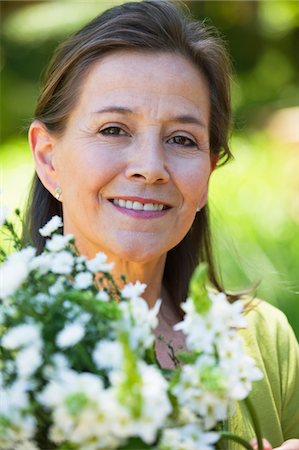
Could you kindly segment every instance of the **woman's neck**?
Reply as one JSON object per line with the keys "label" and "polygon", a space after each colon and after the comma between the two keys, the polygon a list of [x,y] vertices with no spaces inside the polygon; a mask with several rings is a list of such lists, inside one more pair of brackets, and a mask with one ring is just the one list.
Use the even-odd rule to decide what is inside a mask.
{"label": "woman's neck", "polygon": [[106,254],[108,263],[113,263],[113,268],[111,272],[117,284],[121,287],[121,276],[125,276],[126,281],[134,283],[138,281],[147,285],[143,298],[148,302],[149,307],[153,307],[159,297],[161,299],[162,291],[162,283],[164,270],[166,259],[166,254],[164,254],[146,262],[134,261],[130,261],[120,258],[119,256],[104,249],[102,250],[98,248],[95,252],[95,247],[85,242],[82,242],[77,239],[76,244],[79,253],[89,259],[95,258],[96,253],[102,251]]}
{"label": "woman's neck", "polygon": [[148,303],[149,307],[153,307],[159,297],[160,299],[162,295],[162,282],[166,256],[163,255],[156,260],[145,263],[141,263],[129,261],[125,261],[120,259],[108,259],[114,262],[114,266],[112,273],[116,281],[119,280],[121,275],[125,275],[126,281],[134,283],[137,281],[146,284],[147,287],[143,296]]}

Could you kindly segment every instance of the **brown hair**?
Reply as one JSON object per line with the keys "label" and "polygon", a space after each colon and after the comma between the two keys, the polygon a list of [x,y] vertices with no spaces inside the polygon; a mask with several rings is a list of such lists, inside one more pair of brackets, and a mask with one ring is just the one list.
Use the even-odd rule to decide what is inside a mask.
{"label": "brown hair", "polygon": [[[145,0],[141,2],[130,2],[110,9],[94,19],[57,48],[46,73],[44,87],[38,100],[35,117],[46,125],[50,132],[59,134],[63,133],[70,113],[78,99],[83,80],[92,64],[108,52],[124,49],[173,52],[182,55],[192,61],[205,75],[209,84],[211,106],[210,119],[210,151],[218,156],[223,163],[231,157],[228,142],[228,137],[231,121],[230,91],[230,63],[222,40],[216,35],[215,30],[208,29],[203,23],[193,20],[187,13],[170,1]],[[197,215],[189,232],[177,246],[168,252],[164,274],[163,282],[169,294],[178,306],[185,299],[190,278],[198,262],[204,260],[208,263],[210,281],[218,290],[223,290],[219,281],[212,255],[208,208],[206,205]],[[44,245],[44,239],[37,231],[55,214],[62,216],[62,206],[42,184],[37,175],[35,175],[30,196],[25,224],[25,240],[34,244],[41,252]]]}

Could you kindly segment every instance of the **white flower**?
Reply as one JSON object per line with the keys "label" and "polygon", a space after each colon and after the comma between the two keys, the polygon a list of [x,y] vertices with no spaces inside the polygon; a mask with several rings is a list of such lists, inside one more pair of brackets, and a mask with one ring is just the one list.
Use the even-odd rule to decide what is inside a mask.
{"label": "white flower", "polygon": [[238,300],[231,303],[228,301],[226,296],[223,292],[216,294],[209,291],[209,296],[213,303],[213,315],[216,316],[221,317],[223,322],[227,328],[243,328],[247,326],[247,322],[246,318],[243,314],[244,304],[242,300]]}
{"label": "white flower", "polygon": [[10,424],[1,430],[4,432],[1,436],[1,448],[15,448],[15,443],[28,440],[33,437],[35,430],[35,420],[30,414],[24,415],[24,411],[29,407],[29,398],[27,393],[28,385],[23,381],[18,380],[8,387],[3,387],[0,382],[1,398],[1,416],[5,417]]}
{"label": "white flower", "polygon": [[168,388],[168,384],[167,382],[158,369],[153,366],[149,366],[143,363],[140,363],[140,370],[142,378],[142,386],[141,390],[142,394],[142,414],[139,420],[136,421],[135,426],[135,432],[138,437],[138,435],[147,443],[153,443],[161,426],[165,421],[172,409],[167,392]]}
{"label": "white flower", "polygon": [[23,380],[18,380],[8,387],[4,387],[0,382],[1,396],[1,414],[8,418],[12,418],[18,411],[26,409],[29,401],[27,392],[28,384]]}
{"label": "white flower", "polygon": [[52,361],[55,367],[58,371],[65,370],[69,368],[69,363],[67,359],[64,354],[59,353],[55,353],[52,357]]}
{"label": "white flower", "polygon": [[100,300],[100,301],[107,302],[109,301],[109,296],[108,294],[105,290],[101,289],[103,290],[99,290],[98,294],[97,292],[96,298]]}
{"label": "white flower", "polygon": [[98,376],[88,373],[78,373],[72,370],[65,369],[58,372],[57,378],[49,383],[39,397],[40,402],[44,405],[52,408],[60,405],[64,403],[66,398],[71,394],[83,392],[86,396],[92,400],[96,398],[95,396],[102,393],[103,387],[103,382]]}
{"label": "white flower", "polygon": [[65,282],[65,278],[61,276],[60,278],[59,276],[53,285],[49,287],[49,294],[53,296],[55,296],[63,292],[65,288],[64,284]]}
{"label": "white flower", "polygon": [[219,364],[220,368],[226,376],[228,381],[228,397],[234,400],[241,400],[245,398],[251,390],[253,381],[257,381],[263,378],[263,374],[256,365],[254,360],[244,352],[242,336],[234,335],[222,340],[218,347],[219,347],[219,355],[220,359]]}
{"label": "white flower", "polygon": [[59,372],[63,372],[69,369],[69,363],[65,355],[64,355],[60,353],[54,353],[54,354],[51,358],[51,364],[48,365],[44,367],[43,371],[44,375],[47,379],[52,379],[56,378]]}
{"label": "white flower", "polygon": [[89,272],[80,272],[82,273],[78,273],[75,277],[75,282],[74,287],[78,289],[86,289],[91,286],[93,285],[93,277],[91,273]]}
{"label": "white flower", "polygon": [[66,348],[72,346],[76,344],[82,339],[85,334],[85,329],[83,325],[79,323],[74,323],[66,325],[64,329],[57,334],[56,341],[57,345],[61,348]]}
{"label": "white flower", "polygon": [[[204,316],[197,313],[192,299],[188,298],[185,303],[182,304],[182,308],[185,312],[184,320],[174,325],[174,330],[181,330],[186,336],[186,342],[187,346],[190,350],[203,351],[207,353],[213,353],[214,349],[213,345],[217,328],[217,321],[215,324],[211,319],[210,311]],[[221,318],[217,319],[221,321]]]}
{"label": "white flower", "polygon": [[118,369],[121,367],[123,360],[123,354],[122,347],[120,343],[116,341],[101,340],[96,346],[92,356],[94,361],[99,369]]}
{"label": "white flower", "polygon": [[78,323],[82,324],[84,326],[91,320],[92,316],[90,313],[84,312],[80,312],[83,311],[79,309],[80,315],[77,319]]}
{"label": "white flower", "polygon": [[165,429],[163,432],[161,441],[158,449],[165,450],[214,450],[214,445],[219,439],[219,434],[214,432],[204,432],[200,429],[200,425],[198,423],[192,424],[188,424],[182,427]]}
{"label": "white flower", "polygon": [[53,425],[50,431],[50,439],[59,444],[66,440],[76,444],[76,446],[85,450],[114,449],[119,447],[123,440],[114,436],[111,430],[111,425],[115,419],[115,412],[119,411],[119,406],[115,400],[110,389],[105,390],[101,379],[95,375],[87,373],[77,373],[71,370],[66,370],[59,373],[56,379],[51,381],[40,395],[39,402],[48,407],[52,410]]}
{"label": "white flower", "polygon": [[40,234],[44,237],[48,237],[49,236],[59,228],[63,226],[62,218],[56,215],[55,215],[41,228],[39,230]]}
{"label": "white flower", "polygon": [[19,352],[16,357],[16,364],[18,375],[21,379],[23,378],[25,379],[31,376],[41,364],[42,360],[40,348],[40,345],[32,345],[24,349]]}
{"label": "white flower", "polygon": [[43,252],[43,253],[37,256],[31,260],[29,265],[30,271],[33,270],[38,270],[41,274],[45,274],[51,270],[52,263],[55,256],[54,254],[48,253]]}
{"label": "white flower", "polygon": [[76,270],[79,271],[83,271],[85,268],[85,264],[87,260],[87,258],[85,256],[81,255],[76,257]]}
{"label": "white flower", "polygon": [[130,346],[136,350],[142,351],[142,350],[150,347],[154,341],[154,336],[152,330],[156,328],[158,324],[158,317],[157,317],[161,304],[161,300],[158,300],[153,308],[149,309],[148,305],[145,300],[139,297],[135,297],[128,301],[120,302],[119,307],[122,313],[122,318],[115,323],[116,330],[123,330],[129,333]]}
{"label": "white flower", "polygon": [[95,258],[86,261],[86,265],[89,270],[94,273],[99,272],[110,272],[114,266],[114,263],[106,263],[107,259],[107,256],[102,252],[100,252],[96,254]]}
{"label": "white flower", "polygon": [[139,297],[143,294],[146,288],[146,284],[140,283],[138,280],[135,284],[131,283],[126,284],[124,288],[121,291],[121,293],[124,298],[131,299]]}
{"label": "white flower", "polygon": [[228,415],[229,400],[227,378],[218,366],[216,360],[211,356],[201,355],[193,365],[185,365],[182,369],[181,375],[178,383],[172,388],[172,392],[177,398],[181,406],[185,406],[195,413],[202,417],[205,429],[209,429],[216,424],[217,421],[226,419]]}
{"label": "white flower", "polygon": [[69,243],[73,238],[73,235],[69,234],[67,235],[54,235],[51,239],[46,241],[46,247],[49,251],[53,252],[57,252],[63,250]]}
{"label": "white flower", "polygon": [[16,326],[12,328],[3,336],[2,341],[2,345],[3,347],[11,350],[16,349],[20,347],[24,347],[37,343],[35,342],[40,342],[40,332],[39,328],[35,325],[31,324],[22,324]]}
{"label": "white flower", "polygon": [[243,301],[237,301],[234,303],[229,303],[224,293],[214,294],[210,292],[209,295],[212,301],[212,305],[207,313],[202,315],[197,313],[193,300],[189,298],[182,304],[182,308],[185,312],[184,320],[174,326],[174,330],[182,330],[186,336],[187,347],[191,350],[213,354],[215,349],[214,345],[218,342],[221,348],[221,339],[229,334],[233,328],[242,328],[246,326],[246,318],[242,315],[243,305]]}
{"label": "white flower", "polygon": [[53,273],[62,274],[69,274],[72,272],[74,260],[73,256],[67,251],[62,251],[55,254],[55,258],[53,258],[51,265],[51,269]]}
{"label": "white flower", "polygon": [[0,270],[0,298],[4,299],[14,294],[14,293],[22,284],[26,279],[30,271],[29,264],[35,254],[36,250],[32,247],[28,247],[20,251],[14,253],[9,256],[5,262],[1,265]]}
{"label": "white flower", "polygon": [[[117,411],[111,426],[114,434],[121,437],[138,436],[145,442],[149,444],[153,443],[156,439],[159,430],[165,422],[172,409],[167,393],[168,385],[167,381],[162,375],[159,370],[140,361],[138,368],[141,378],[141,414],[138,418],[131,416],[128,411],[118,417]],[[113,371],[110,375],[110,380],[112,384],[112,389],[114,389],[117,396],[118,387],[122,385],[124,375],[123,371]],[[120,414],[122,411],[119,405]]]}

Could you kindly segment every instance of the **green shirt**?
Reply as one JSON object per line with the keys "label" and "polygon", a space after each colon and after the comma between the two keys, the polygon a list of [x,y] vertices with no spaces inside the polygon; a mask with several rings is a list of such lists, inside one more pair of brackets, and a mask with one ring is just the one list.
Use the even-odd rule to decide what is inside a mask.
{"label": "green shirt", "polygon": [[[293,332],[284,314],[276,308],[265,302],[254,300],[248,307],[247,317],[248,321],[248,329],[240,331],[244,339],[247,353],[254,358],[258,366],[263,372],[264,376],[262,380],[253,383],[253,390],[249,395],[258,415],[263,435],[275,448],[280,445],[286,440],[292,438],[299,438],[299,347]],[[229,421],[229,430],[247,439],[254,437],[253,427],[247,410],[244,404],[239,404],[235,414]],[[244,449],[238,444],[229,444],[229,449]]]}

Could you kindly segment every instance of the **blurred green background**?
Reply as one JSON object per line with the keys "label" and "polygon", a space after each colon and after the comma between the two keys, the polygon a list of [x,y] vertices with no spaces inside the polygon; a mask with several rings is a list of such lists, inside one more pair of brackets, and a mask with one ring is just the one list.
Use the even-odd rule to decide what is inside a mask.
{"label": "blurred green background", "polygon": [[[210,201],[218,258],[226,285],[230,289],[239,289],[259,280],[257,295],[276,305],[286,313],[292,326],[299,338],[299,57],[299,1],[248,1],[200,1],[186,2],[194,15],[217,27],[226,40],[232,56],[235,72],[232,83],[235,129],[230,143],[236,159],[224,167],[217,169],[211,178]],[[33,114],[35,101],[38,94],[40,74],[58,42],[106,8],[121,1],[1,1],[2,28],[1,35],[1,151],[2,170],[1,177],[1,202],[12,212],[15,207],[24,205],[29,183],[33,173],[33,166],[26,139],[27,127]]]}

